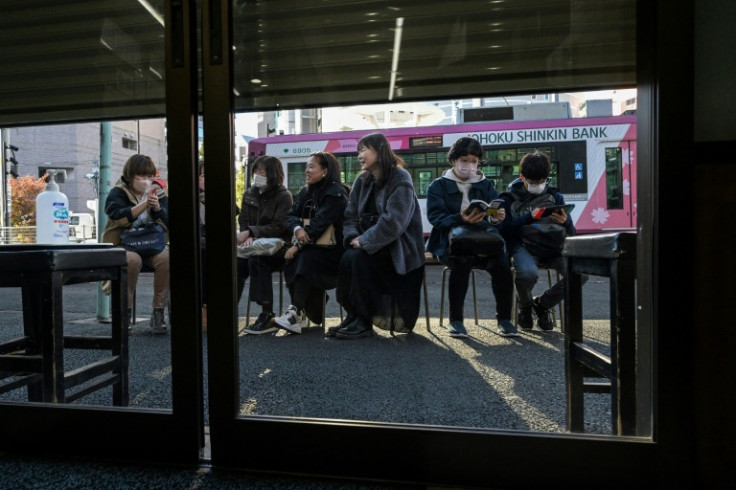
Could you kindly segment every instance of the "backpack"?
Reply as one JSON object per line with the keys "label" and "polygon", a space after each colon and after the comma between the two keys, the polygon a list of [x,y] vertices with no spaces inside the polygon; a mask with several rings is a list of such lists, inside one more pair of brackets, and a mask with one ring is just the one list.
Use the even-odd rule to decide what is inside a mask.
{"label": "backpack", "polygon": [[537,258],[546,259],[557,257],[562,253],[566,237],[566,231],[564,227],[556,223],[537,222],[521,227],[519,232],[522,243],[529,252]]}
{"label": "backpack", "polygon": [[[567,233],[565,227],[554,222],[550,217],[535,220],[532,224],[522,226],[519,230],[519,237],[525,248],[535,257],[545,259],[557,257],[562,253]],[[524,213],[539,207],[549,206],[557,204],[552,194],[548,192],[538,195],[532,195],[523,199],[515,192],[508,193],[514,200],[510,205],[511,217],[515,218]]]}

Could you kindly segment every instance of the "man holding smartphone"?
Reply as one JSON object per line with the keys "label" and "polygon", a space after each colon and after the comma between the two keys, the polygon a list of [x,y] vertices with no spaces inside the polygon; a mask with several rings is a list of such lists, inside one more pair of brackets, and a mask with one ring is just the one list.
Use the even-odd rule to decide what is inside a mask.
{"label": "man holding smartphone", "polygon": [[565,291],[564,278],[538,296],[533,298],[532,292],[538,280],[538,267],[554,268],[561,277],[565,274],[565,263],[561,253],[565,237],[575,235],[576,231],[572,220],[562,207],[547,215],[542,208],[565,205],[564,197],[558,190],[548,185],[551,165],[548,155],[539,152],[525,154],[519,163],[520,177],[509,185],[509,191],[502,194],[506,216],[502,231],[512,262],[512,268],[515,273],[515,283],[519,307],[516,320],[517,325],[526,330],[533,328],[535,315],[538,328],[547,332],[554,328],[550,310],[563,299]]}

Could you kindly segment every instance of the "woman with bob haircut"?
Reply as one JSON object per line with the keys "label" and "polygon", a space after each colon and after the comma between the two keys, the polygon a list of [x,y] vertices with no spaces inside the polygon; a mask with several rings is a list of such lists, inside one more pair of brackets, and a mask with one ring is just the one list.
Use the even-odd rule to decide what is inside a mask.
{"label": "woman with bob haircut", "polygon": [[264,155],[258,158],[251,164],[251,184],[243,194],[238,220],[240,230],[237,236],[237,244],[248,248],[256,238],[280,238],[284,240],[284,246],[272,255],[257,255],[237,258],[237,298],[239,302],[243,292],[246,279],[250,276],[250,299],[261,306],[262,311],[254,323],[243,330],[251,334],[263,334],[276,331],[273,308],[273,295],[271,277],[273,272],[281,269],[284,264],[284,256],[290,240],[290,231],[286,229],[285,219],[292,205],[292,194],[283,186],[284,176],[282,163],[277,157]]}
{"label": "woman with bob haircut", "polygon": [[358,156],[363,172],[356,179],[349,197],[343,230],[343,243],[346,249],[341,261],[337,291],[338,300],[347,312],[346,318],[339,326],[329,328],[325,334],[342,339],[352,339],[372,335],[372,325],[395,332],[411,332],[417,320],[420,304],[420,292],[424,269],[424,242],[421,212],[410,174],[399,166],[404,163],[392,150],[389,142],[383,134],[375,133],[363,137],[358,144]]}
{"label": "woman with bob haircut", "polygon": [[[275,320],[277,326],[293,333],[301,333],[307,318],[317,325],[321,324],[324,312],[323,297],[325,290],[336,288],[337,282],[338,266],[344,250],[342,242],[343,215],[347,204],[349,189],[340,180],[340,165],[336,157],[330,153],[318,152],[311,155],[305,167],[306,184],[296,195],[294,204],[286,219],[286,227],[293,232],[292,246],[286,251],[284,273],[291,298],[291,304],[285,311],[283,315]],[[334,229],[335,244],[318,243],[325,233],[329,234]]]}
{"label": "woman with bob haircut", "polygon": [[[158,185],[153,185],[153,181],[159,173],[151,157],[137,154],[131,156],[124,165],[121,177],[109,193],[105,203],[105,210],[108,220],[101,240],[120,247],[120,234],[133,226],[154,221],[163,227],[168,243],[168,198],[163,188]],[[128,305],[132,305],[139,275],[143,265],[152,268],[154,272],[153,312],[150,321],[150,328],[154,334],[165,334],[168,330],[165,319],[165,309],[167,305],[169,292],[169,251],[167,246],[159,253],[150,257],[142,257],[135,252],[126,249],[127,267],[127,281]],[[132,308],[128,307],[128,315],[130,319]]]}

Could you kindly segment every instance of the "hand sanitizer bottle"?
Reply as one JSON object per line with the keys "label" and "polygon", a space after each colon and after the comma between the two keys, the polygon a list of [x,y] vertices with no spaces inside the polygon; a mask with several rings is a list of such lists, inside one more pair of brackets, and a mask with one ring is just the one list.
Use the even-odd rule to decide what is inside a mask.
{"label": "hand sanitizer bottle", "polygon": [[69,244],[69,206],[67,197],[59,191],[59,187],[55,180],[55,176],[60,173],[65,176],[66,174],[65,170],[49,169],[49,181],[46,186],[46,190],[37,196],[36,201],[36,243],[43,244]]}

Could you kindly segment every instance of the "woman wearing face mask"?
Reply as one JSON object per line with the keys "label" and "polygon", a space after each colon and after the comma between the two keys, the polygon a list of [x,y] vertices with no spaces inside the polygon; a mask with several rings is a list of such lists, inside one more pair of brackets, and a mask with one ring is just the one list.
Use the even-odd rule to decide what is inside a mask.
{"label": "woman wearing face mask", "polygon": [[[130,157],[124,165],[121,178],[110,191],[105,203],[105,212],[108,219],[101,241],[116,245],[120,245],[120,233],[134,225],[138,225],[150,221],[155,221],[168,232],[168,198],[163,188],[152,183],[158,172],[151,157],[137,154]],[[138,278],[142,266],[146,265],[154,270],[154,280],[153,311],[150,321],[150,326],[154,334],[165,334],[168,330],[164,314],[168,299],[169,289],[169,256],[168,247],[158,254],[144,259],[133,251],[126,251],[128,265],[127,269],[128,305],[132,305]]]}
{"label": "woman wearing face mask", "polygon": [[565,282],[564,278],[537,297],[532,297],[532,291],[538,279],[538,267],[553,268],[557,271],[559,277],[563,277],[565,272],[565,263],[561,253],[551,257],[542,257],[532,254],[522,242],[521,234],[524,227],[534,224],[547,223],[564,227],[567,236],[573,236],[576,232],[572,219],[562,209],[546,217],[536,218],[537,214],[535,210],[542,207],[565,204],[563,195],[548,184],[551,171],[551,164],[548,156],[540,151],[523,155],[519,165],[520,177],[510,184],[508,192],[502,194],[507,217],[502,228],[515,273],[515,282],[519,305],[516,322],[522,329],[532,329],[536,315],[538,328],[544,331],[552,330],[554,326],[550,310],[562,300],[565,292]]}
{"label": "woman wearing face mask", "polygon": [[442,263],[450,268],[449,284],[450,322],[448,329],[450,337],[462,338],[469,337],[463,323],[465,298],[472,268],[485,270],[492,276],[492,287],[496,302],[496,313],[499,334],[503,336],[519,335],[511,319],[512,299],[512,279],[508,257],[504,250],[496,257],[454,256],[450,253],[449,233],[455,226],[474,227],[493,233],[493,229],[501,224],[505,216],[505,210],[501,209],[491,218],[478,208],[467,211],[470,201],[479,200],[487,203],[499,197],[494,185],[479,169],[483,156],[483,148],[474,138],[464,137],[456,141],[448,152],[448,159],[451,166],[441,177],[432,182],[427,191],[427,217],[433,227],[427,247]]}
{"label": "woman wearing face mask", "polygon": [[239,302],[242,295],[246,279],[250,276],[250,298],[262,307],[262,311],[254,323],[243,330],[251,334],[262,334],[277,331],[274,321],[272,282],[271,274],[283,267],[285,253],[291,243],[291,230],[287,229],[285,219],[292,206],[292,194],[283,186],[284,176],[282,163],[278,158],[271,156],[261,156],[251,164],[251,186],[244,192],[238,217],[239,229],[236,240],[239,246],[250,246],[256,238],[282,238],[286,244],[273,255],[257,255],[237,258],[237,280],[238,288],[237,297]]}

